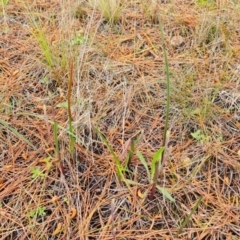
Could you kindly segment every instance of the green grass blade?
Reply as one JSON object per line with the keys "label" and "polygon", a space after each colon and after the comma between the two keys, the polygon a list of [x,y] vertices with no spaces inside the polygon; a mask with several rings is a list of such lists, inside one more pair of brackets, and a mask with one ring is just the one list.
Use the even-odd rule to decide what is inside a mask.
{"label": "green grass blade", "polygon": [[165,145],[166,138],[168,127],[169,118],[170,108],[170,76],[169,65],[165,43],[163,29],[160,19],[159,20],[159,25],[160,29],[161,37],[163,48],[164,60],[166,73],[167,89],[167,94],[166,111],[165,123],[164,130],[164,138],[163,145]]}
{"label": "green grass blade", "polygon": [[186,225],[189,221],[194,212],[196,211],[198,207],[202,200],[203,196],[201,196],[198,200],[197,202],[191,211],[190,214],[189,214],[181,225],[180,229],[179,230],[180,233],[182,230]]}
{"label": "green grass blade", "polygon": [[101,130],[96,129],[96,130],[99,135],[101,139],[107,147],[110,152],[112,155],[114,159],[117,169],[117,176],[120,181],[121,179],[122,173],[124,169],[122,166],[120,161],[110,144],[107,139],[100,131]]}
{"label": "green grass blade", "polygon": [[139,134],[136,139],[132,141],[130,150],[128,151],[128,155],[126,163],[126,168],[128,168],[131,162],[133,156],[136,149],[136,145],[137,145],[140,139],[142,134]]}
{"label": "green grass blade", "polygon": [[56,156],[59,161],[60,159],[59,144],[58,137],[58,123],[54,122],[54,138],[55,146]]}
{"label": "green grass blade", "polygon": [[171,195],[166,189],[159,186],[157,186],[157,189],[167,198],[172,202],[175,202],[175,200]]}
{"label": "green grass blade", "polygon": [[146,161],[144,157],[140,151],[137,151],[136,153],[139,159],[145,168],[146,169],[149,181],[150,181],[150,173],[147,162]]}
{"label": "green grass blade", "polygon": [[6,122],[5,121],[0,119],[0,123],[7,128],[15,135],[21,139],[21,140],[25,142],[29,145],[35,150],[37,150],[37,148],[27,139],[15,129],[12,127]]}
{"label": "green grass blade", "polygon": [[162,157],[162,154],[164,150],[164,147],[161,147],[154,155],[152,160],[151,167],[151,183],[152,183],[154,178],[155,172],[156,171],[158,171],[159,167],[159,163]]}
{"label": "green grass blade", "polygon": [[69,119],[69,132],[72,134],[69,134],[70,140],[70,153],[73,154],[74,152],[75,139],[73,135],[74,135],[73,132],[73,128],[71,119]]}

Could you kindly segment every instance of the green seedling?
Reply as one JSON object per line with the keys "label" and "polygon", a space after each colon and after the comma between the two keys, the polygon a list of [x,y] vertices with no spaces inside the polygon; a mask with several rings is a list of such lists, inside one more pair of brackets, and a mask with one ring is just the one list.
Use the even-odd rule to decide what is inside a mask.
{"label": "green seedling", "polygon": [[[165,47],[163,29],[160,19],[159,20],[159,25],[162,43],[163,49],[164,59],[166,74],[167,91],[166,93],[167,97],[166,104],[166,113],[164,129],[163,140],[163,146],[156,152],[155,157],[159,157],[158,160],[154,159],[154,164],[153,183],[150,195],[150,200],[153,200],[155,193],[157,185],[157,181],[160,174],[162,174],[164,166],[166,161],[165,150],[167,149],[168,145],[169,137],[170,133],[168,129],[169,122],[170,106],[170,73],[168,60],[166,48]],[[160,158],[161,156],[162,162],[161,168],[159,168]],[[162,149],[161,151],[159,150]]]}
{"label": "green seedling", "polygon": [[115,163],[117,170],[117,177],[120,182],[124,177],[124,173],[127,169],[123,166],[122,165],[120,161],[120,159],[114,151],[112,147],[105,136],[99,131],[101,130],[96,129],[96,130],[99,135],[101,139],[107,147],[108,149],[112,155],[115,162]]}
{"label": "green seedling", "polygon": [[46,173],[45,175],[42,170],[41,171],[40,167],[32,167],[31,166],[30,171],[32,174],[32,178],[35,179],[39,178],[44,179],[46,177]]}
{"label": "green seedling", "polygon": [[73,154],[74,152],[74,147],[76,140],[75,136],[74,138],[73,129],[72,123],[71,110],[71,104],[70,97],[68,97],[68,101],[66,102],[64,102],[57,104],[57,107],[62,108],[66,108],[68,111],[68,124],[69,128],[67,129],[69,129],[70,147],[69,145],[70,153]]}
{"label": "green seedling", "polygon": [[[162,158],[162,155],[164,151],[164,147],[161,147],[154,155],[151,162],[150,170],[149,171],[149,167],[144,157],[140,151],[137,151],[137,155],[139,159],[145,168],[147,173],[150,184],[154,184],[154,177],[157,171],[159,174],[160,170],[160,162]],[[156,188],[167,198],[171,201],[173,202],[175,201],[169,192],[165,189],[157,185],[156,184]]]}
{"label": "green seedling", "polygon": [[131,161],[136,149],[136,147],[141,137],[141,134],[139,134],[136,139],[132,140],[133,139],[129,139],[131,140],[131,145],[129,151],[128,149],[128,153],[126,161],[126,166],[129,170],[129,166],[131,162]]}
{"label": "green seedling", "polygon": [[82,33],[78,33],[70,42],[71,47],[72,46],[77,45],[82,45],[84,42],[84,35],[83,37]]}
{"label": "green seedling", "polygon": [[70,145],[69,150],[70,148],[70,153],[73,154],[74,152],[74,147],[76,139],[73,136],[73,129],[72,122],[73,120],[71,110],[71,97],[73,82],[73,61],[71,58],[69,65],[70,70],[68,84],[67,100],[68,108],[68,117],[69,131],[71,134],[69,135],[70,139]]}
{"label": "green seedling", "polygon": [[211,141],[210,140],[210,136],[205,136],[207,135],[202,134],[201,130],[197,130],[196,132],[192,133],[191,134],[192,137],[198,141],[202,143],[207,142]]}
{"label": "green seedling", "polygon": [[67,205],[69,205],[69,201],[67,197],[64,197],[63,200]]}
{"label": "green seedling", "polygon": [[55,154],[57,159],[60,160],[60,154],[59,147],[58,132],[58,123],[54,122],[54,135],[55,149]]}
{"label": "green seedling", "polygon": [[40,81],[40,83],[45,84],[46,84],[50,83],[50,79],[49,78],[45,76],[46,77],[43,77]]}
{"label": "green seedling", "polygon": [[42,217],[46,215],[46,208],[44,207],[39,206],[35,209],[30,210],[29,214],[28,214],[30,218]]}
{"label": "green seedling", "polygon": [[51,157],[46,157],[48,158],[44,158],[43,161],[46,165],[46,169],[49,170],[51,169],[52,165],[51,161]]}
{"label": "green seedling", "polygon": [[202,200],[203,196],[201,196],[198,200],[194,207],[193,208],[190,213],[180,225],[181,225],[179,231],[179,233],[181,233],[183,228],[185,227],[191,218],[193,214],[197,209]]}

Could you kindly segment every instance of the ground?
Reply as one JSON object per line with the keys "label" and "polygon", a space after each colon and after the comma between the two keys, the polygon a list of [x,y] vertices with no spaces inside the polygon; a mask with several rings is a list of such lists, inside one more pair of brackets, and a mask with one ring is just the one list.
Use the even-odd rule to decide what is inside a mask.
{"label": "ground", "polygon": [[[0,166],[0,239],[166,239],[220,239],[233,240],[240,239],[240,208],[239,204],[240,184],[240,4],[238,0],[208,0],[122,1],[119,6],[117,0],[96,1],[60,0],[39,1],[25,0],[3,0],[0,4]],[[166,162],[157,176],[158,189],[151,200],[154,166],[153,159]],[[167,98],[168,88],[170,92],[169,122],[165,123],[168,115]],[[169,135],[166,139],[165,131],[169,129]]]}

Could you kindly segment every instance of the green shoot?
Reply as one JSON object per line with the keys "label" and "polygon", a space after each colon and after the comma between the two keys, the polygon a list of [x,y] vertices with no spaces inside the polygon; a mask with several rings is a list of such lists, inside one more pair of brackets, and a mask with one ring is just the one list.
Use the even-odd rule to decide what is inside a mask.
{"label": "green shoot", "polygon": [[30,214],[28,214],[30,218],[32,218],[41,217],[46,215],[46,208],[44,207],[39,206],[35,209],[33,209],[28,213]]}
{"label": "green shoot", "polygon": [[[67,95],[68,105],[68,114],[69,132],[72,133],[73,133],[72,119],[71,108],[71,96],[73,81],[73,62],[71,59],[70,64],[70,72],[68,84],[68,91]],[[72,134],[69,135],[70,139],[70,153],[72,154],[74,153],[74,149],[75,139]]]}
{"label": "green shoot", "polygon": [[[169,119],[170,107],[170,76],[169,65],[168,60],[167,53],[164,42],[164,37],[162,25],[159,19],[159,24],[162,42],[164,57],[165,67],[166,71],[167,89],[167,95],[166,110],[166,114],[164,130],[163,141],[163,146],[165,147],[161,153],[163,161],[162,165],[162,169],[163,169],[166,159],[164,154],[168,144],[169,133],[168,130]],[[154,173],[153,182],[153,186],[151,190],[150,199],[151,200],[153,200],[155,194],[158,176],[159,176],[159,160],[157,161],[155,161],[155,167],[156,171]]]}
{"label": "green shoot", "polygon": [[96,130],[99,135],[101,139],[107,147],[108,149],[112,155],[115,162],[115,164],[117,168],[117,177],[120,182],[123,176],[123,172],[126,170],[122,165],[119,158],[118,157],[111,146],[107,139],[100,131],[101,130],[96,129]]}
{"label": "green shoot", "polygon": [[50,45],[47,39],[46,38],[45,34],[43,30],[43,29],[40,24],[39,24],[34,20],[32,20],[33,22],[34,27],[32,31],[31,32],[33,36],[38,42],[43,52],[43,54],[45,58],[48,65],[48,66],[53,67],[54,65],[54,63],[50,47]]}
{"label": "green shoot", "polygon": [[55,151],[56,157],[59,162],[60,159],[60,153],[59,148],[58,133],[58,123],[54,122],[54,137],[55,147]]}
{"label": "green shoot", "polygon": [[32,178],[35,179],[40,177],[42,179],[46,177],[46,173],[45,175],[40,168],[41,167],[34,167],[36,168],[32,167],[31,166],[30,171],[32,174]]}
{"label": "green shoot", "polygon": [[186,217],[184,221],[181,225],[180,230],[179,228],[179,233],[181,233],[183,228],[186,226],[190,219],[193,214],[197,209],[202,200],[203,196],[201,196],[198,200],[194,207],[193,208],[188,216]]}
{"label": "green shoot", "polygon": [[128,169],[131,162],[133,156],[136,149],[136,147],[141,137],[141,134],[139,134],[136,139],[131,141],[130,151],[129,149],[126,162],[126,166]]}
{"label": "green shoot", "polygon": [[[137,151],[137,153],[136,153],[141,162],[145,168],[147,173],[150,184],[154,184],[154,177],[156,172],[159,172],[159,163],[162,158],[162,154],[164,150],[164,147],[161,147],[154,155],[151,162],[150,171],[147,163],[144,157],[141,152]],[[171,201],[173,202],[175,201],[172,197],[170,193],[165,189],[161,187],[156,185],[156,188],[167,198]],[[157,170],[156,168],[156,164],[158,168]]]}
{"label": "green shoot", "polygon": [[141,162],[145,168],[146,169],[149,181],[151,182],[151,175],[149,170],[148,165],[144,157],[140,151],[136,151],[138,152],[136,153]]}
{"label": "green shoot", "polygon": [[201,130],[197,130],[196,132],[192,133],[191,134],[192,137],[198,141],[202,143],[207,142],[211,141],[210,140],[210,136],[207,136],[201,133]]}

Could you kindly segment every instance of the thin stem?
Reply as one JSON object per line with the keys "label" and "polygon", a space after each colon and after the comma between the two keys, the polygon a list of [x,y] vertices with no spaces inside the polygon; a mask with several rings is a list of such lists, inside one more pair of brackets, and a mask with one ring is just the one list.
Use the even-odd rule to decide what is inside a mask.
{"label": "thin stem", "polygon": [[[159,175],[159,172],[162,172],[163,170],[164,165],[163,165],[166,161],[165,155],[165,151],[167,147],[168,130],[169,119],[170,105],[170,76],[168,60],[166,48],[165,49],[164,35],[162,25],[159,18],[159,24],[161,36],[162,43],[164,56],[165,67],[166,71],[167,89],[167,93],[166,110],[166,114],[164,130],[163,142],[163,146],[165,146],[160,160],[155,163],[155,169],[156,169],[154,174],[153,183],[152,190],[151,188],[150,200],[153,200],[155,193],[157,184],[157,180]],[[165,162],[162,162],[161,171],[159,171],[159,165],[162,159]]]}
{"label": "thin stem", "polygon": [[[71,96],[73,81],[73,61],[71,58],[70,63],[70,72],[68,84],[67,100],[68,102],[68,111],[69,127],[69,132],[73,133],[72,121],[71,106]],[[71,134],[70,137],[70,152],[73,153],[74,151],[74,147],[75,139]]]}

